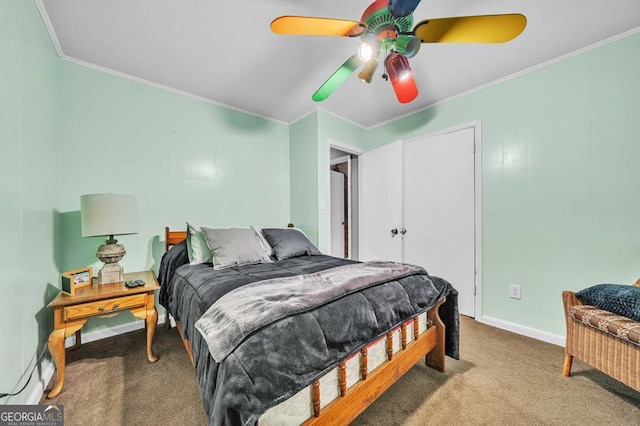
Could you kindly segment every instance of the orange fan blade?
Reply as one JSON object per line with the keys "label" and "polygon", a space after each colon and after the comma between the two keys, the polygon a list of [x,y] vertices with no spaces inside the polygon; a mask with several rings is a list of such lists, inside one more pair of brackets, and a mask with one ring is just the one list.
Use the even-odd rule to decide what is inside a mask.
{"label": "orange fan blade", "polygon": [[504,43],[516,38],[526,27],[527,20],[525,16],[520,14],[504,14],[500,15],[471,16],[433,19],[422,21],[415,26],[413,33],[424,43]]}
{"label": "orange fan blade", "polygon": [[299,16],[282,16],[274,20],[271,24],[271,30],[275,33],[279,34],[302,35],[346,36],[353,37],[361,35],[366,29],[366,24],[358,21],[345,20],[328,18],[309,17]]}

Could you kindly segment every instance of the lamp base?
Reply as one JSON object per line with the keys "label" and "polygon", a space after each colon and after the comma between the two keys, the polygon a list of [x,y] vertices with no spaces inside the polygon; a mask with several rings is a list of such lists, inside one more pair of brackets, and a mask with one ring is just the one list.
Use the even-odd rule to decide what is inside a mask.
{"label": "lamp base", "polygon": [[123,268],[118,263],[126,253],[123,245],[117,243],[111,235],[111,238],[98,248],[96,255],[105,264],[99,272],[98,277],[98,284],[106,284],[120,282],[124,282],[124,275]]}
{"label": "lamp base", "polygon": [[122,266],[117,263],[108,263],[103,266],[98,275],[98,284],[107,284],[120,282],[124,282],[124,274]]}

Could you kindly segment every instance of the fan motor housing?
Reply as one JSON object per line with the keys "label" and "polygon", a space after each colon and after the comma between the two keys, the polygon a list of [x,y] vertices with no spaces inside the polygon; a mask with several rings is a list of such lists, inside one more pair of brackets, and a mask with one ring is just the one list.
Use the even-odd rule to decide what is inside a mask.
{"label": "fan motor housing", "polygon": [[395,27],[397,32],[402,33],[408,33],[412,31],[413,21],[412,14],[405,17],[396,18],[388,11],[388,0],[375,0],[365,11],[362,16],[361,21],[366,23],[368,27],[367,32],[378,34],[380,30],[384,31],[386,28]]}

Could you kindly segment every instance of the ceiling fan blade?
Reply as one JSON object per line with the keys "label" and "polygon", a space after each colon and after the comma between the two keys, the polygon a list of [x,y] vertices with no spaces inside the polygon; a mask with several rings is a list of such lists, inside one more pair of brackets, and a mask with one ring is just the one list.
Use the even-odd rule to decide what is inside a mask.
{"label": "ceiling fan blade", "polygon": [[316,102],[324,101],[359,67],[362,63],[357,54],[354,54],[340,67],[335,71],[329,79],[313,94],[312,99]]}
{"label": "ceiling fan blade", "polygon": [[527,25],[527,18],[521,14],[503,14],[499,15],[469,16],[463,17],[441,18],[421,21],[415,26],[413,33],[424,43],[502,43],[510,41],[519,35]]}
{"label": "ceiling fan blade", "polygon": [[270,28],[276,34],[303,35],[345,36],[354,37],[361,35],[367,27],[365,23],[357,21],[327,18],[296,16],[282,16],[272,21]]}
{"label": "ceiling fan blade", "polygon": [[388,5],[388,10],[394,17],[399,18],[407,16],[413,13],[416,8],[420,2],[420,0],[389,0]]}

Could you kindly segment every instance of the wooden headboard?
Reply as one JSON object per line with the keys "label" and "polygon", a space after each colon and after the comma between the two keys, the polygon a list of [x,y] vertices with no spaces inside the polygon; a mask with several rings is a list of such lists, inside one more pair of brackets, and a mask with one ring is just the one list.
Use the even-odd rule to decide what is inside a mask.
{"label": "wooden headboard", "polygon": [[170,231],[170,227],[165,227],[165,253],[173,246],[183,241],[187,238],[187,231]]}
{"label": "wooden headboard", "polygon": [[[173,246],[183,241],[187,238],[187,231],[171,231],[169,227],[165,227],[165,253]],[[289,223],[286,227],[292,228],[295,226],[293,223]]]}

